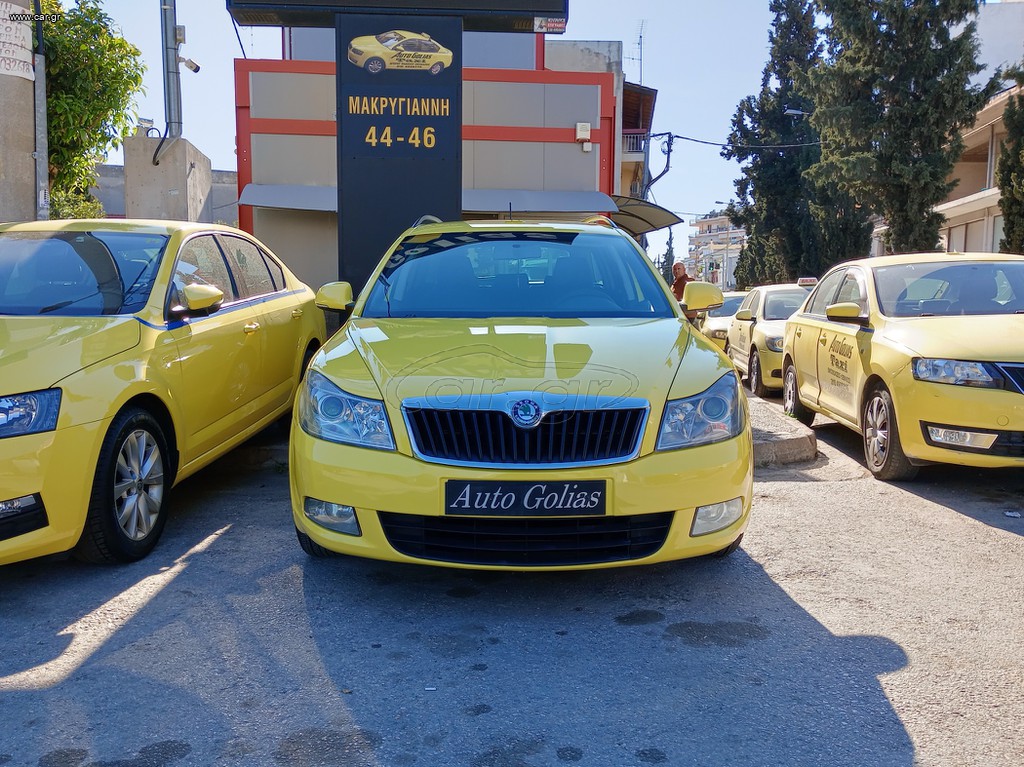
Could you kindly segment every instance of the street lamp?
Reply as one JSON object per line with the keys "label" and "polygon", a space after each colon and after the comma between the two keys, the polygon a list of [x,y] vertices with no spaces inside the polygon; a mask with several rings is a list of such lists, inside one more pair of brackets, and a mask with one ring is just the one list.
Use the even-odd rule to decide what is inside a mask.
{"label": "street lamp", "polygon": [[786,107],[783,113],[785,116],[798,117],[805,117],[810,116],[811,113],[803,111],[799,109],[794,108]]}

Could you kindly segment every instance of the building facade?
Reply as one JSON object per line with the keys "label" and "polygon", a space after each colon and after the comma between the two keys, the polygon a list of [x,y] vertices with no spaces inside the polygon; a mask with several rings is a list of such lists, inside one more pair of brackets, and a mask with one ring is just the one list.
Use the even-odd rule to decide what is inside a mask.
{"label": "building facade", "polygon": [[724,291],[737,289],[734,273],[737,261],[746,239],[745,230],[734,225],[727,216],[722,213],[714,212],[694,221],[689,225],[697,230],[690,236],[687,255],[684,260],[688,274],[696,278],[710,282]]}

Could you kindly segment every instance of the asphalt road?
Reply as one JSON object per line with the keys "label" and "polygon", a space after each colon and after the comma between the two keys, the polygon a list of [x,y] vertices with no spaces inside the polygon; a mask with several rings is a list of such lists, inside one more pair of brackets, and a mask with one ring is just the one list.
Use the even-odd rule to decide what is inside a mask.
{"label": "asphalt road", "polygon": [[982,472],[956,468],[926,470],[913,485],[879,484],[862,469],[857,438],[834,425],[818,425],[818,461],[757,472],[753,518],[742,549],[726,560],[692,561],[663,566],[563,574],[466,572],[347,559],[311,560],[299,550],[288,513],[287,468],[271,438],[238,451],[180,486],[164,539],[150,558],[127,567],[97,568],[59,559],[0,567],[0,765],[51,767],[175,767],[181,765],[539,767],[543,765],[1021,765],[1024,761],[1024,521],[1005,512],[1023,512],[1024,472]]}

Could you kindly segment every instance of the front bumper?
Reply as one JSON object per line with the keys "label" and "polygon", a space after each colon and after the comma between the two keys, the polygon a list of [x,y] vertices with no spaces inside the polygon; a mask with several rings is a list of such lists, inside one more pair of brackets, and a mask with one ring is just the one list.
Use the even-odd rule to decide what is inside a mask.
{"label": "front bumper", "polygon": [[758,350],[762,379],[764,383],[768,388],[781,389],[783,386],[782,365],[783,359],[783,352],[777,352],[762,348]]}
{"label": "front bumper", "polygon": [[[992,468],[1009,467],[1024,467],[1024,394],[1017,392],[924,382],[913,379],[909,372],[899,377],[894,385],[893,396],[902,445],[905,453],[916,462],[954,463],[967,466]],[[927,436],[927,425],[978,432],[996,434],[998,438],[990,449],[978,449],[938,444]]]}
{"label": "front bumper", "polygon": [[27,511],[21,520],[18,515],[0,515],[0,565],[69,550],[77,543],[83,529],[92,488],[99,446],[108,422],[96,422],[50,432],[0,439],[0,502],[35,495],[41,500],[42,512],[37,508]]}
{"label": "front bumper", "polygon": [[[495,470],[430,464],[400,453],[371,450],[327,442],[310,437],[293,421],[290,443],[290,480],[293,517],[296,527],[323,548],[344,554],[391,561],[477,569],[524,570],[588,569],[654,563],[704,555],[724,549],[743,533],[748,523],[752,493],[752,440],[748,429],[735,439],[712,445],[645,455],[627,463],[567,469]],[[471,479],[503,482],[605,480],[607,484],[607,510],[602,517],[571,517],[571,522],[643,527],[659,513],[667,513],[668,527],[663,544],[654,551],[632,558],[562,564],[485,564],[401,553],[389,540],[380,512],[393,530],[404,514],[413,526],[444,524],[444,482],[449,479]],[[305,496],[354,507],[361,532],[359,537],[338,533],[314,523],[302,511]],[[689,534],[697,508],[740,497],[743,515],[723,530],[694,537]],[[492,518],[459,515],[453,526],[476,520],[490,533]],[[570,518],[531,517],[542,524],[570,524]]]}

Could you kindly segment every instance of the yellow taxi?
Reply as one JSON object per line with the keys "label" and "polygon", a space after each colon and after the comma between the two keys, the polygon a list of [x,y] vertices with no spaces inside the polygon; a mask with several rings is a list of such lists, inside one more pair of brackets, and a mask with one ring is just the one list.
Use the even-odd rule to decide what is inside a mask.
{"label": "yellow taxi", "polygon": [[261,243],[239,230],[224,226],[165,221],[79,220],[0,225],[0,564],[71,550],[86,562],[131,561],[145,556],[157,542],[166,523],[170,488],[289,411],[305,364],[325,339],[325,317],[314,303],[315,296]]}
{"label": "yellow taxi", "polygon": [[756,287],[750,290],[732,319],[727,333],[725,351],[740,373],[746,377],[750,390],[761,398],[782,388],[782,347],[785,322],[805,300],[810,289],[809,281],[803,280],[799,283],[781,284]]}
{"label": "yellow taxi", "polygon": [[696,322],[698,329],[721,349],[725,349],[728,336],[728,331],[732,321],[748,291],[731,291],[723,293],[723,303],[720,307],[714,308],[700,314]]}
{"label": "yellow taxi", "polygon": [[837,266],[824,276],[806,304],[787,322],[784,343],[784,409],[789,414],[809,424],[817,411],[861,433],[867,467],[881,480],[911,480],[921,465],[935,462],[984,467],[1024,467],[1024,293],[1024,256],[1004,254],[924,253],[855,260]]}
{"label": "yellow taxi", "polygon": [[435,76],[452,65],[453,52],[439,44],[428,35],[404,30],[391,30],[380,34],[357,37],[350,41],[348,48],[348,61],[372,74],[378,74],[386,69],[405,70],[425,70]]}
{"label": "yellow taxi", "polygon": [[[555,570],[637,565],[735,551],[747,525],[752,492],[752,441],[747,409],[734,369],[723,354],[689,324],[669,290],[639,246],[612,223],[481,222],[427,223],[405,231],[387,252],[356,302],[348,283],[330,283],[317,293],[320,306],[349,314],[342,328],[312,360],[294,409],[290,445],[292,515],[302,548],[313,557],[337,553],[394,561],[474,569]],[[722,302],[721,291],[708,283],[688,283],[684,297],[689,308],[706,309]]]}

